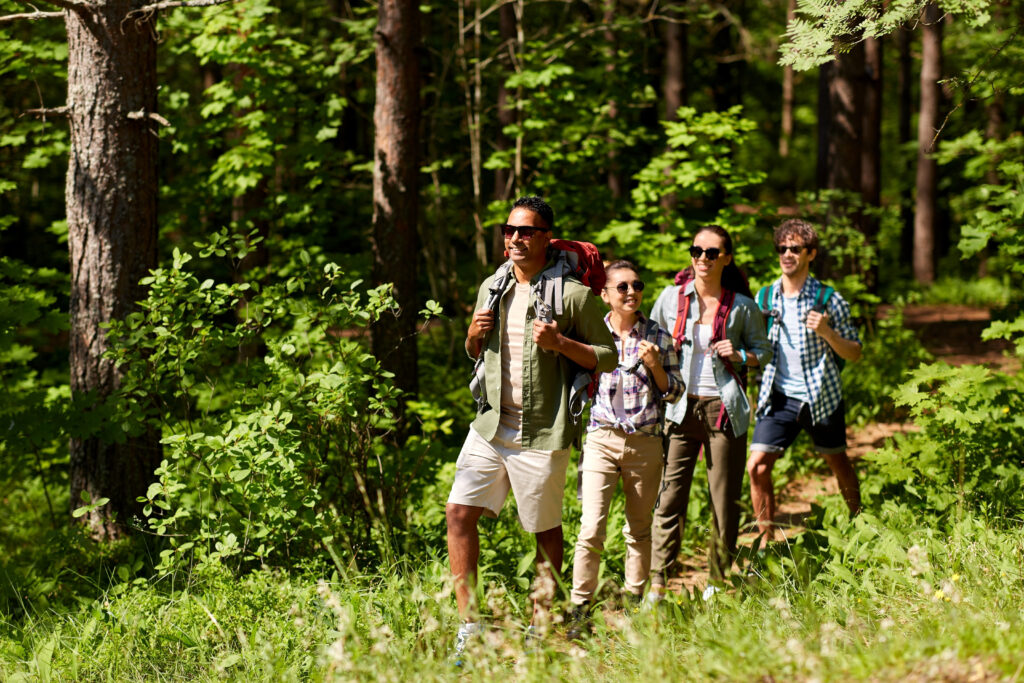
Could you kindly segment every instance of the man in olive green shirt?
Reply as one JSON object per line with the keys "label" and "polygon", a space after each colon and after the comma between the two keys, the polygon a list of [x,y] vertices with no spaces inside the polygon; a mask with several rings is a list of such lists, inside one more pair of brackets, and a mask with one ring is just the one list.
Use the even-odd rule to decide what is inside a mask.
{"label": "man in olive green shirt", "polygon": [[455,479],[446,509],[448,548],[460,616],[467,620],[460,629],[456,650],[462,649],[466,637],[480,628],[471,621],[471,597],[479,554],[478,519],[485,514],[496,518],[511,487],[523,527],[537,537],[538,572],[561,571],[563,552],[561,508],[570,448],[578,430],[569,407],[570,387],[579,369],[609,371],[617,364],[614,342],[591,290],[574,279],[564,278],[561,312],[553,314],[550,323],[538,317],[534,287],[554,257],[549,247],[554,220],[552,209],[539,197],[518,198],[502,230],[514,277],[510,277],[495,312],[484,308],[494,275],[483,282],[464,346],[472,359],[484,353],[484,399],[458,459]]}

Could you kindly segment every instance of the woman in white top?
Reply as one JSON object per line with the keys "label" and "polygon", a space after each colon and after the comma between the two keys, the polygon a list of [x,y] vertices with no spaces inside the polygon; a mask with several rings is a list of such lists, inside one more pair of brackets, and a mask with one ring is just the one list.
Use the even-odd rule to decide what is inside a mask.
{"label": "woman in white top", "polygon": [[690,251],[692,265],[677,276],[676,285],[665,288],[655,304],[650,318],[671,331],[680,353],[680,369],[687,391],[679,401],[667,408],[665,430],[668,443],[662,487],[655,513],[653,533],[652,594],[662,590],[679,551],[694,469],[702,447],[705,456],[711,500],[713,532],[708,554],[712,578],[721,579],[729,568],[736,545],[740,512],[739,504],[745,467],[747,434],[751,421],[751,410],[746,395],[746,368],[767,364],[773,351],[766,337],[764,320],[752,297],[747,280],[734,262],[732,238],[720,225],[703,226],[694,237]]}

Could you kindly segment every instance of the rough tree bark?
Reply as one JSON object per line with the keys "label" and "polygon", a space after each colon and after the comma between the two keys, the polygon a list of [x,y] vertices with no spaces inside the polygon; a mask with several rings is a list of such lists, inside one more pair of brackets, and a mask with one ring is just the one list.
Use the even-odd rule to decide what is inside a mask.
{"label": "rough tree bark", "polygon": [[373,278],[376,283],[392,282],[399,311],[396,315],[385,314],[374,326],[372,337],[373,352],[386,370],[394,373],[396,386],[406,392],[415,393],[417,389],[416,317],[417,313],[417,231],[420,98],[419,89],[418,47],[420,31],[419,3],[415,0],[380,0],[378,7],[378,24],[376,32],[377,83],[374,115],[375,139],[373,182]]}
{"label": "rough tree bark", "polygon": [[[125,21],[126,15],[139,4],[130,0],[108,0],[85,10],[68,10],[65,17],[68,40],[68,110],[71,146],[66,186],[66,204],[71,272],[70,317],[70,384],[73,397],[92,395],[100,402],[118,386],[121,377],[111,361],[102,357],[108,345],[101,324],[124,317],[145,294],[139,283],[157,263],[157,138],[148,115],[156,110],[157,79],[154,17]],[[110,539],[123,535],[132,515],[138,512],[137,496],[144,494],[161,454],[159,434],[151,433],[115,444],[102,443],[98,438],[74,439],[70,445],[70,487],[72,508],[80,507],[81,493],[86,490],[94,501],[106,496],[111,502],[82,518],[97,538]]]}
{"label": "rough tree bark", "polygon": [[847,53],[837,57],[833,64],[829,88],[830,119],[828,149],[827,188],[860,193],[862,169],[861,157],[864,93],[864,44],[858,44]]}
{"label": "rough tree bark", "polygon": [[[907,146],[911,139],[912,97],[912,65],[911,50],[912,30],[905,27],[898,31],[898,133],[901,150],[900,154],[902,160]],[[913,256],[914,213],[909,201],[901,201],[901,224],[900,259],[901,263],[911,263]],[[909,168],[909,163],[905,165],[901,164],[901,168]],[[909,183],[909,176],[904,179]]]}
{"label": "rough tree bark", "polygon": [[[497,116],[499,128],[495,140],[496,150],[505,151],[511,149],[513,142],[503,130],[517,121],[516,110],[510,103],[511,95],[506,86],[504,77],[499,81],[497,97]],[[516,40],[516,21],[515,10],[511,4],[503,4],[499,10],[499,29],[503,55],[515,50]],[[510,169],[506,168],[495,169],[493,198],[499,201],[508,201],[511,197],[517,179]],[[492,228],[492,262],[499,263],[503,260],[504,242],[500,231],[496,226]],[[504,71],[510,75],[513,71],[511,59],[503,60]]]}
{"label": "rough tree bark", "polygon": [[939,82],[942,71],[942,21],[940,11],[935,3],[928,3],[922,12],[922,55],[920,79],[920,103],[918,125],[918,145],[914,226],[913,270],[915,279],[924,285],[935,281],[935,242],[937,163],[930,155],[933,151],[933,143],[939,118],[939,107],[942,94]]}
{"label": "rough tree bark", "polygon": [[[786,158],[789,154],[789,146],[794,132],[794,91],[795,71],[792,65],[784,66],[782,94],[781,128],[779,142],[779,155]],[[787,0],[787,26],[795,19],[796,0]]]}
{"label": "rough tree bark", "polygon": [[[865,56],[865,74],[867,81],[864,91],[863,108],[861,159],[861,193],[865,203],[869,207],[876,208],[880,206],[881,156],[881,134],[883,83],[883,44],[881,39],[869,38],[864,42]],[[870,245],[876,243],[879,230],[879,220],[877,214],[866,214],[861,217],[861,227]],[[867,284],[869,291],[877,292],[879,271],[877,261],[867,274]]]}
{"label": "rough tree bark", "polygon": [[676,121],[678,109],[687,103],[687,69],[688,33],[685,21],[686,0],[678,0],[665,5],[663,12],[669,19],[663,23],[662,36],[665,52],[662,81],[665,120]]}

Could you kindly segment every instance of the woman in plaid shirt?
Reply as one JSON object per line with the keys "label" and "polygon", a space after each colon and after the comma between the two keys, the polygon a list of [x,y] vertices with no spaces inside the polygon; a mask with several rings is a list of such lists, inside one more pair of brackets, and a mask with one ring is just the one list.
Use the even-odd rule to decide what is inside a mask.
{"label": "woman in plaid shirt", "polygon": [[603,548],[611,498],[621,477],[625,494],[627,523],[623,531],[626,542],[625,589],[632,598],[639,602],[650,570],[652,510],[658,494],[663,466],[663,447],[661,435],[662,406],[680,399],[684,390],[677,355],[669,332],[644,316],[640,311],[644,286],[631,262],[619,259],[606,266],[607,282],[601,297],[612,310],[604,319],[613,336],[619,355],[619,364],[614,370],[600,375],[598,390],[591,409],[581,469],[582,519],[576,547],[572,594],[574,625],[570,630],[570,637],[578,636],[583,631],[588,606],[597,588],[600,557]]}

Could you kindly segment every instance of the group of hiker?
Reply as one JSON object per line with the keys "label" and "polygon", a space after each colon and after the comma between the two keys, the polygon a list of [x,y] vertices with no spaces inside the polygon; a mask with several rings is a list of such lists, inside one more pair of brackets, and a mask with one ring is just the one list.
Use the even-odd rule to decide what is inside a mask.
{"label": "group of hiker", "polygon": [[[625,599],[653,605],[663,597],[679,553],[691,485],[699,454],[704,453],[711,503],[710,575],[720,581],[731,567],[737,544],[744,469],[749,472],[753,510],[761,534],[769,541],[776,537],[772,466],[803,428],[831,467],[851,514],[860,508],[858,480],[846,452],[845,418],[840,379],[842,363],[858,359],[861,348],[848,304],[839,293],[816,280],[808,271],[820,247],[814,225],[799,219],[787,219],[775,229],[774,242],[783,276],[754,295],[736,263],[731,234],[717,224],[699,227],[688,249],[691,261],[659,295],[648,318],[641,310],[645,287],[635,263],[618,259],[590,273],[586,262],[596,257],[578,244],[554,239],[555,213],[542,198],[527,195],[516,200],[502,230],[508,261],[481,285],[464,347],[476,364],[472,387],[478,410],[457,461],[455,478],[446,508],[448,550],[461,622],[456,641],[457,652],[481,629],[472,600],[479,552],[478,518],[498,515],[511,488],[523,529],[536,535],[538,576],[560,572],[563,558],[562,506],[567,470],[585,399],[594,394],[579,463],[579,493],[582,509],[573,570],[570,638],[583,634],[598,585],[598,574],[612,496],[621,479],[625,497]],[[762,368],[758,405],[752,410],[746,395],[748,368]],[[597,296],[611,309],[602,315]],[[746,436],[754,424],[749,456]]]}

